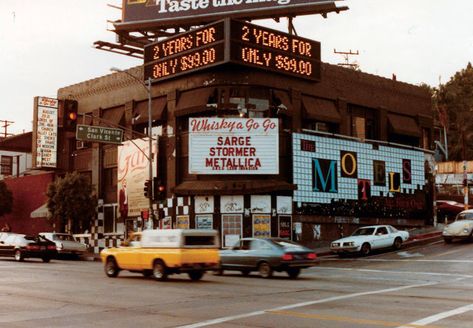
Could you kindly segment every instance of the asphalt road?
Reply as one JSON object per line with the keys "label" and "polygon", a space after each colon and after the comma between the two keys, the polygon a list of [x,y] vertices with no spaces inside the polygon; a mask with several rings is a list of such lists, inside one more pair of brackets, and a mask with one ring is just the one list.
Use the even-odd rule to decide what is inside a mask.
{"label": "asphalt road", "polygon": [[5,258],[0,258],[0,327],[226,327],[420,327],[473,327],[473,243],[455,243],[448,246],[440,242],[391,253],[380,253],[364,258],[353,257],[341,259],[334,257],[323,258],[319,266],[303,271],[299,279],[291,280],[284,273],[277,273],[273,279],[263,279],[254,274],[244,277],[237,273],[227,273],[223,276],[205,275],[202,281],[192,283],[186,275],[173,275],[168,282],[158,282],[140,275],[123,272],[116,278],[106,278],[100,262],[54,260],[49,264],[33,259],[21,263]]}

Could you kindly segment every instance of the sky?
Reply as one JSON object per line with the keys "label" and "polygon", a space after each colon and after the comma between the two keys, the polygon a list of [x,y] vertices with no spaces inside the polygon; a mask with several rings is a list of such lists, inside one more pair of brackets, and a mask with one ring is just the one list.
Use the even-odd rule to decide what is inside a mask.
{"label": "sky", "polygon": [[[473,0],[346,0],[337,2],[339,6],[344,5],[351,8],[338,14],[333,13],[324,18],[319,15],[300,16],[293,19],[297,35],[322,42],[322,61],[333,64],[345,62],[344,56],[333,52],[359,52],[357,56],[350,56],[349,61],[358,63],[361,71],[389,78],[395,73],[397,80],[417,85],[424,82],[434,87],[446,82],[458,71],[466,67],[467,63],[473,60]],[[59,88],[109,74],[111,67],[128,68],[142,64],[142,60],[93,48],[93,42],[97,40],[115,42],[115,33],[106,30],[114,27],[106,20],[113,21],[121,17],[121,11],[106,5],[122,5],[120,0],[0,0],[0,110],[0,119],[14,122],[8,128],[8,132],[15,134],[32,131],[33,100],[35,96],[56,97]],[[287,32],[287,20],[282,18],[280,24],[270,20],[252,22]],[[0,120],[0,134],[5,131]]]}

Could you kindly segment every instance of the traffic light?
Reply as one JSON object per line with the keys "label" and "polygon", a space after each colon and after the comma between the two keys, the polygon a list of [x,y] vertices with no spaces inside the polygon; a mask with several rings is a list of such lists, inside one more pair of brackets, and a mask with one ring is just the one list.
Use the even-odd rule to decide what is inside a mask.
{"label": "traffic light", "polygon": [[152,196],[152,189],[151,182],[150,180],[146,180],[144,184],[144,196],[147,198],[151,198]]}
{"label": "traffic light", "polygon": [[78,102],[75,100],[68,99],[64,100],[64,122],[63,126],[66,131],[71,131],[75,132],[76,130],[77,121],[78,115]]}
{"label": "traffic light", "polygon": [[166,196],[166,189],[164,184],[160,179],[156,178],[154,178],[154,186],[153,184],[154,190],[154,195],[153,199],[156,200],[164,200]]}

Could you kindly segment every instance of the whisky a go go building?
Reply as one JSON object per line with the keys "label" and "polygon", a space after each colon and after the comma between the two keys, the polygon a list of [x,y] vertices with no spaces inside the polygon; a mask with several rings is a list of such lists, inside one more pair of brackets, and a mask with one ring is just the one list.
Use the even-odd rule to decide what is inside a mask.
{"label": "whisky a go go building", "polygon": [[[124,237],[130,231],[151,228],[217,229],[220,233],[222,246],[227,248],[242,237],[278,237],[295,239],[304,244],[336,238],[364,224],[385,223],[401,227],[423,226],[430,223],[432,198],[428,179],[432,145],[432,115],[429,93],[420,87],[321,62],[320,42],[246,22],[248,18],[280,17],[303,14],[325,14],[347,10],[330,1],[298,1],[288,2],[232,2],[213,8],[197,8],[194,16],[164,11],[152,2],[124,1],[124,17],[114,25],[123,43],[115,46],[96,41],[97,48],[110,47],[109,51],[118,52],[124,50],[144,57],[143,65],[62,88],[58,92],[58,100],[74,99],[77,103],[80,125],[123,129],[123,140],[117,144],[103,143],[62,133],[65,152],[58,155],[66,168],[89,176],[101,199],[101,206],[95,230],[105,246]],[[149,179],[148,152],[150,133],[152,137],[152,171],[154,186],[162,186],[151,201],[155,219],[145,213],[150,204],[143,192],[145,182]],[[145,30],[156,37],[139,48],[127,39]],[[165,38],[158,31],[184,23],[198,26]]]}

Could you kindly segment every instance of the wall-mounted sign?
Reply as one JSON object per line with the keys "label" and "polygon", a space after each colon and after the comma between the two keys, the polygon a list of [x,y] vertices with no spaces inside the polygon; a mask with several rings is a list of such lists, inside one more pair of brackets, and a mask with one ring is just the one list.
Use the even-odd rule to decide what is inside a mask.
{"label": "wall-mounted sign", "polygon": [[269,195],[252,195],[251,198],[251,213],[271,213],[271,196]]}
{"label": "wall-mounted sign", "polygon": [[195,206],[194,207],[194,211],[196,214],[205,213],[213,213],[214,211],[214,197],[212,196],[195,196],[194,198],[194,202]]}
{"label": "wall-mounted sign", "polygon": [[174,1],[146,0],[123,0],[122,11],[123,21],[119,23],[115,23],[115,28],[119,30],[124,30],[136,27],[142,27],[166,28],[179,26],[200,25],[226,17],[252,19],[256,19],[273,18],[283,16],[288,16],[293,17],[298,15],[324,13],[335,11],[337,12],[348,9],[345,7],[336,7],[335,1],[327,0],[274,0],[270,1],[244,0],[198,0],[192,1],[188,0]]}
{"label": "wall-mounted sign", "polygon": [[121,144],[123,139],[123,130],[118,128],[111,128],[99,126],[94,126],[78,124],[76,131],[76,139],[78,140],[96,142],[117,144]]}
{"label": "wall-mounted sign", "polygon": [[221,196],[220,199],[220,212],[223,213],[243,213],[244,211],[244,196],[240,195],[236,195],[234,196]]}
{"label": "wall-mounted sign", "polygon": [[59,101],[56,99],[44,97],[35,97],[35,106],[34,111],[35,115],[34,122],[34,129],[36,133],[33,139],[34,141],[33,147],[35,154],[35,166],[39,168],[42,167],[53,168],[57,167],[57,149],[58,127],[58,109]]}
{"label": "wall-mounted sign", "polygon": [[277,119],[263,118],[248,119],[240,118],[189,118],[189,174],[279,174],[279,132]]}
{"label": "wall-mounted sign", "polygon": [[292,214],[292,197],[288,196],[277,196],[277,200],[276,198],[277,204],[277,213],[280,214]]}
{"label": "wall-mounted sign", "polygon": [[196,215],[195,218],[195,225],[196,229],[212,229],[213,227],[213,218],[212,214],[202,214],[200,215]]}
{"label": "wall-mounted sign", "polygon": [[168,39],[150,44],[145,47],[144,66],[144,79],[161,80],[198,70],[229,62],[244,65],[312,80],[320,80],[321,51],[319,42],[245,22],[227,20],[216,22],[195,30],[179,34]]}
{"label": "wall-mounted sign", "polygon": [[268,215],[257,214],[253,215],[253,237],[258,238],[270,238],[271,236],[271,216],[269,215]]}
{"label": "wall-mounted sign", "polygon": [[187,215],[183,215],[181,216],[177,216],[176,219],[176,228],[179,229],[189,229],[190,224],[189,220],[189,216]]}

